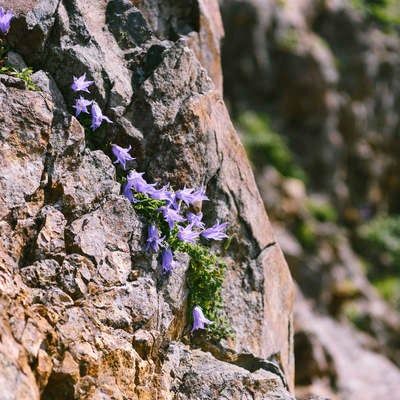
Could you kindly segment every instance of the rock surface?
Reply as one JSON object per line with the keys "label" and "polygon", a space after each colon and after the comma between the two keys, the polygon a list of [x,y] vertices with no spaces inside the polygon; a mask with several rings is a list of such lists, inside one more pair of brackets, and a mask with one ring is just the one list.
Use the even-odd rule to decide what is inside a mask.
{"label": "rock surface", "polygon": [[[2,395],[4,399],[54,400],[69,399],[202,399],[227,398],[292,399],[293,381],[292,305],[293,285],[285,260],[275,240],[243,148],[231,123],[220,93],[219,41],[223,33],[216,1],[141,1],[134,5],[128,0],[43,1],[0,2],[0,6],[13,8],[16,15],[8,36],[11,46],[30,65],[41,71],[34,73],[35,82],[43,92],[26,91],[10,81],[0,82],[1,156],[2,176],[0,183],[0,281],[1,333],[0,348]],[[109,142],[133,146],[138,169],[145,171],[148,179],[180,187],[184,185],[205,186],[210,200],[202,208],[208,225],[218,218],[228,222],[231,244],[227,250],[215,245],[222,253],[229,267],[223,292],[225,308],[236,338],[215,345],[211,356],[205,343],[201,349],[194,350],[181,342],[191,343],[188,333],[186,272],[188,267],[187,258],[169,279],[162,278],[156,257],[145,252],[145,226],[125,197],[121,196],[115,168],[110,158]],[[114,122],[88,136],[73,115],[72,77],[85,73],[92,80],[91,95]]]}

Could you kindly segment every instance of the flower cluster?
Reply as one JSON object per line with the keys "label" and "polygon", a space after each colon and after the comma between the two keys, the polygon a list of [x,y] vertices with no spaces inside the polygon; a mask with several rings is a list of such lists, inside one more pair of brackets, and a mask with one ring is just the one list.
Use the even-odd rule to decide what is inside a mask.
{"label": "flower cluster", "polygon": [[[147,234],[146,250],[156,253],[161,252],[161,263],[162,273],[169,275],[180,264],[175,259],[174,251],[181,250],[191,252],[195,257],[201,247],[197,244],[201,237],[205,240],[221,240],[228,237],[225,233],[226,223],[221,224],[218,220],[213,226],[206,228],[201,211],[195,214],[189,211],[189,206],[208,200],[204,187],[197,189],[185,187],[180,190],[174,191],[170,184],[160,187],[155,183],[148,183],[144,177],[144,172],[139,172],[133,169],[127,175],[123,186],[122,193],[133,205],[138,210],[151,210],[151,214],[147,214],[149,224]],[[125,171],[128,162],[135,159],[129,153],[132,147],[124,148],[112,143],[111,149],[116,159],[113,163],[119,163]],[[191,332],[197,329],[204,329],[204,324],[213,324],[204,315],[200,306],[196,304],[193,308],[193,317],[194,323]],[[211,258],[210,264],[215,263],[215,259]],[[205,254],[203,260],[208,260]]]}
{"label": "flower cluster", "polygon": [[[76,117],[83,113],[89,114],[88,107],[91,106],[91,115],[92,119],[91,128],[94,131],[101,126],[102,122],[105,121],[109,123],[113,122],[107,117],[103,115],[101,109],[95,101],[86,99],[81,95],[78,99],[77,98],[73,107],[76,111],[75,113]],[[78,78],[74,76],[73,78],[73,82],[71,86],[74,92],[83,92],[90,93],[88,88],[95,82],[91,81],[86,81],[86,73],[85,73]]]}

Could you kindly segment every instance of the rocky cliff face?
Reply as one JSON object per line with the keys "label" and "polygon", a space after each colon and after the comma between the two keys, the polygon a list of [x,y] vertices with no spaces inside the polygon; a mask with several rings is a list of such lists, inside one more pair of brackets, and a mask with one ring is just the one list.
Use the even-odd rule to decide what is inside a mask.
{"label": "rocky cliff face", "polygon": [[[9,56],[14,65],[27,63],[36,70],[32,78],[41,91],[28,91],[20,79],[1,76],[0,91],[1,146],[0,213],[0,380],[3,400],[136,399],[292,399],[293,381],[292,307],[293,287],[288,268],[274,237],[243,148],[231,123],[222,98],[219,47],[222,30],[217,3],[212,0],[187,1],[69,0],[23,1],[0,1],[0,6],[13,9],[16,16],[7,37],[13,52]],[[157,257],[145,251],[146,229],[144,222],[120,191],[115,168],[110,158],[109,142],[132,147],[137,169],[145,171],[147,179],[163,183],[170,182],[177,187],[205,185],[210,201],[202,206],[206,223],[218,218],[229,223],[230,247],[214,245],[214,250],[221,252],[228,266],[223,292],[224,306],[235,336],[219,342],[206,341],[201,334],[190,336],[187,315],[187,273],[189,265],[185,257],[169,279],[161,275]],[[84,74],[93,82],[91,96],[114,122],[89,135],[73,115],[72,77]]]}

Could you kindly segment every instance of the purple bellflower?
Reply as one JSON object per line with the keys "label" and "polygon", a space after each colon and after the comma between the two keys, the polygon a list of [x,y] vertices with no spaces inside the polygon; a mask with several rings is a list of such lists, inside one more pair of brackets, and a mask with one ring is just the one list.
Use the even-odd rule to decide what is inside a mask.
{"label": "purple bellflower", "polygon": [[153,251],[153,252],[157,252],[159,248],[159,245],[163,247],[162,242],[164,239],[164,237],[160,238],[159,233],[157,227],[153,225],[149,225],[148,230],[148,234],[146,250],[147,251],[148,251],[150,247]]}
{"label": "purple bellflower", "polygon": [[166,273],[170,274],[174,268],[175,269],[178,265],[178,264],[173,258],[173,254],[170,248],[167,247],[162,250],[162,264],[163,272]]}
{"label": "purple bellflower", "polygon": [[147,194],[151,193],[154,189],[155,183],[151,184],[148,184],[143,177],[144,173],[140,173],[136,171],[132,171],[128,174],[127,178],[127,182],[131,184],[131,187],[134,187],[135,191],[139,193],[143,193]]}
{"label": "purple bellflower", "polygon": [[86,73],[83,74],[83,75],[78,78],[77,79],[74,75],[73,80],[72,88],[75,92],[84,91],[88,93],[89,93],[88,87],[94,83],[94,81],[86,81]]}
{"label": "purple bellflower", "polygon": [[199,214],[187,213],[186,215],[188,222],[194,226],[198,228],[203,229],[205,228],[205,224],[202,221],[203,216],[202,212],[197,213]]}
{"label": "purple bellflower", "polygon": [[11,20],[13,17],[12,11],[8,9],[6,13],[2,7],[0,7],[0,30],[4,33],[6,33],[10,27]]}
{"label": "purple bellflower", "polygon": [[213,324],[213,322],[207,319],[204,315],[202,310],[200,306],[195,306],[192,311],[194,320],[192,330],[191,328],[191,333],[198,329],[204,329],[204,324]]}
{"label": "purple bellflower", "polygon": [[205,194],[205,189],[206,188],[202,187],[201,188],[194,192],[191,196],[191,203],[197,202],[205,200],[209,200],[209,199]]}
{"label": "purple bellflower", "polygon": [[170,185],[168,184],[159,189],[153,189],[149,194],[150,197],[156,200],[164,200],[169,201],[170,197],[170,192],[168,192],[169,187]]}
{"label": "purple bellflower", "polygon": [[179,240],[184,241],[195,244],[195,240],[199,237],[199,232],[193,231],[192,228],[192,223],[184,228],[180,226],[178,226],[178,228],[179,232],[178,232],[177,236]]}
{"label": "purple bellflower", "polygon": [[195,190],[192,188],[186,188],[186,186],[183,188],[185,189],[179,190],[176,192],[176,197],[184,202],[188,207],[192,202],[192,192]]}
{"label": "purple bellflower", "polygon": [[75,105],[72,107],[76,109],[76,118],[82,112],[89,114],[89,112],[87,109],[88,106],[92,104],[92,101],[87,100],[81,96],[80,97],[79,99],[76,99]]}
{"label": "purple bellflower", "polygon": [[132,182],[128,180],[124,186],[122,192],[125,197],[132,203],[138,203],[139,201],[134,196],[132,192],[132,186],[133,186]]}
{"label": "purple bellflower", "polygon": [[123,169],[126,169],[126,162],[132,160],[136,160],[129,153],[130,149],[131,151],[131,147],[130,144],[128,148],[123,148],[115,144],[112,144],[111,147],[112,147],[112,151],[114,155],[117,159],[114,163],[120,163],[123,167]]}
{"label": "purple bellflower", "polygon": [[170,208],[166,206],[162,206],[157,210],[162,212],[165,220],[168,224],[169,225],[169,229],[172,230],[174,226],[175,222],[184,222],[185,218],[179,214],[179,210],[175,210]]}
{"label": "purple bellflower", "polygon": [[103,115],[101,110],[97,103],[93,102],[91,111],[92,117],[92,121],[91,128],[94,132],[101,125],[103,120],[104,120],[109,123],[113,122],[107,117]]}
{"label": "purple bellflower", "polygon": [[201,234],[201,236],[207,239],[221,240],[228,237],[223,231],[225,230],[227,223],[219,224],[219,220],[217,220],[216,224],[209,228],[204,230]]}

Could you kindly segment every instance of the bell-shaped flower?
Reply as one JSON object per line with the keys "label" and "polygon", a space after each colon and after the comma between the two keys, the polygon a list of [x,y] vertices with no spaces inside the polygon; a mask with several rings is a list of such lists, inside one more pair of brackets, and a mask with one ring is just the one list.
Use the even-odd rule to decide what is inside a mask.
{"label": "bell-shaped flower", "polygon": [[178,226],[178,232],[177,237],[179,240],[195,244],[196,239],[199,237],[199,232],[193,231],[192,229],[193,225],[191,224],[184,228],[180,226]]}
{"label": "bell-shaped flower", "polygon": [[174,226],[175,222],[183,222],[186,220],[183,216],[179,214],[179,210],[175,210],[166,206],[162,206],[157,210],[162,212],[165,220],[168,224],[171,231],[172,230]]}
{"label": "bell-shaped flower", "polygon": [[205,194],[205,189],[206,188],[202,187],[201,188],[191,194],[191,203],[198,202],[205,200],[209,200],[209,199]]}
{"label": "bell-shaped flower", "polygon": [[103,120],[104,120],[109,123],[113,122],[107,117],[103,115],[101,109],[94,101],[91,109],[92,119],[91,129],[94,131],[101,126]]}
{"label": "bell-shaped flower", "polygon": [[185,189],[179,190],[176,192],[176,197],[184,202],[188,207],[192,202],[192,192],[195,190],[192,188],[186,188],[186,186],[183,188]]}
{"label": "bell-shaped flower", "polygon": [[84,91],[88,93],[89,93],[88,87],[94,83],[94,81],[86,81],[86,73],[83,74],[83,75],[78,78],[77,79],[74,75],[73,78],[73,83],[71,87],[75,92]]}
{"label": "bell-shaped flower", "polygon": [[168,184],[159,189],[153,189],[149,194],[150,197],[156,200],[164,200],[168,201],[170,197],[170,193],[168,190],[170,185]]}
{"label": "bell-shaped flower", "polygon": [[148,234],[146,250],[147,252],[150,248],[154,251],[152,252],[157,252],[159,248],[159,246],[163,246],[162,243],[164,239],[164,237],[160,238],[159,233],[157,227],[153,225],[149,225],[148,230]]}
{"label": "bell-shaped flower", "polygon": [[80,97],[79,99],[76,99],[75,105],[72,107],[76,109],[76,117],[80,115],[81,111],[82,112],[89,114],[87,107],[92,104],[92,101],[87,100],[81,96]]}
{"label": "bell-shaped flower", "polygon": [[140,173],[136,171],[132,171],[127,175],[127,180],[136,191],[136,192],[141,193],[149,194],[150,193],[154,190],[155,183],[151,184],[148,184],[143,177],[144,173]]}
{"label": "bell-shaped flower", "polygon": [[4,33],[6,33],[10,27],[11,19],[13,18],[13,14],[11,10],[7,10],[7,12],[6,13],[2,7],[0,7],[0,30]]}
{"label": "bell-shaped flower", "polygon": [[170,248],[167,247],[162,250],[162,265],[163,273],[167,273],[170,274],[174,268],[175,269],[178,265],[178,264],[173,258],[173,254]]}
{"label": "bell-shaped flower", "polygon": [[122,165],[123,169],[126,169],[126,163],[127,161],[136,160],[129,153],[130,149],[131,151],[131,147],[130,144],[128,148],[123,148],[115,144],[112,144],[111,146],[113,154],[114,154],[117,159],[114,163],[119,163]]}
{"label": "bell-shaped flower", "polygon": [[219,220],[217,220],[216,224],[209,228],[204,230],[205,231],[201,232],[201,236],[207,239],[221,240],[228,237],[223,231],[227,228],[226,227],[227,223],[219,224]]}
{"label": "bell-shaped flower", "polygon": [[197,214],[195,214],[188,212],[186,215],[188,222],[194,226],[200,229],[204,229],[205,225],[202,221],[203,216],[202,212],[200,212]]}
{"label": "bell-shaped flower", "polygon": [[205,329],[204,324],[213,324],[213,322],[207,319],[204,315],[202,310],[200,306],[195,306],[192,311],[194,320],[192,330],[191,328],[191,333],[198,329]]}
{"label": "bell-shaped flower", "polygon": [[138,203],[139,201],[134,196],[132,191],[133,183],[128,180],[125,184],[123,188],[122,193],[131,203]]}

